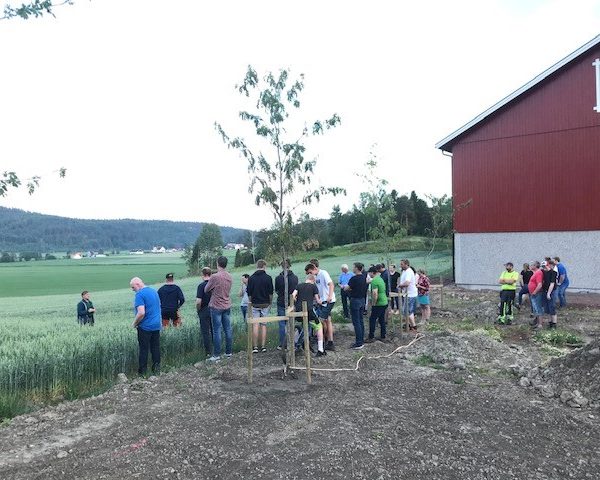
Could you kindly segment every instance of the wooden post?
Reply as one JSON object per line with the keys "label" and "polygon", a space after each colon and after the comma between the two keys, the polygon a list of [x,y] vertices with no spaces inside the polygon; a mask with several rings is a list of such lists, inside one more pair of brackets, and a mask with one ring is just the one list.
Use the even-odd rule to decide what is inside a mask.
{"label": "wooden post", "polygon": [[308,315],[308,311],[307,302],[304,301],[302,307],[303,316],[302,317],[303,321],[304,341],[304,349],[306,366],[307,382],[309,384],[311,384],[311,367],[310,365],[311,361],[309,345],[309,334]]}
{"label": "wooden post", "polygon": [[[295,366],[295,352],[294,337],[295,333],[294,322],[294,317],[288,317],[287,326],[288,333],[287,338],[287,360],[289,366]],[[293,297],[290,293],[289,305],[292,306],[294,303]]]}
{"label": "wooden post", "polygon": [[[252,373],[253,365],[253,344],[252,346],[253,338],[253,325],[249,323],[245,326],[247,327],[247,341],[248,363],[248,382],[252,384],[253,378],[253,371]],[[248,309],[249,317],[247,318],[252,318],[252,303],[248,303]]]}
{"label": "wooden post", "polygon": [[444,308],[443,291],[444,287],[443,280],[443,276],[440,275],[440,308],[442,309]]}

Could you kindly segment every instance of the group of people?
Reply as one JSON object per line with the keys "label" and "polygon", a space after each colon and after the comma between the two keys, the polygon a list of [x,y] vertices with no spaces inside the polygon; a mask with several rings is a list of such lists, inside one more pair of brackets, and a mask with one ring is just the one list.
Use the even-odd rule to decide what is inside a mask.
{"label": "group of people", "polygon": [[[409,331],[417,333],[415,318],[417,303],[421,306],[423,321],[429,319],[429,280],[424,270],[415,271],[408,260],[400,261],[400,272],[391,264],[388,270],[384,264],[372,265],[367,269],[361,262],[354,262],[351,273],[347,265],[342,265],[337,284],[340,292],[344,317],[352,319],[356,339],[350,347],[357,350],[374,341],[377,324],[380,329],[380,340],[385,341],[387,333],[386,325],[390,314],[398,314],[401,308],[408,319]],[[319,259],[313,258],[304,268],[304,278],[302,282],[292,270],[290,260],[281,263],[282,270],[274,279],[268,274],[266,261],[258,260],[255,273],[242,275],[239,292],[241,312],[244,320],[269,316],[275,295],[277,316],[285,316],[291,311],[301,312],[306,302],[311,336],[318,357],[336,349],[334,342],[334,328],[331,316],[336,300],[335,285],[329,273],[320,267]],[[160,330],[169,326],[180,326],[182,321],[179,311],[185,300],[182,290],[174,281],[174,273],[167,273],[165,284],[157,290],[145,285],[139,277],[132,278],[129,285],[135,293],[133,326],[137,331],[139,350],[139,375],[146,374],[149,354],[152,358],[152,373],[160,373]],[[209,361],[216,362],[221,359],[223,336],[225,341],[225,357],[231,357],[233,352],[233,331],[231,317],[233,278],[227,270],[228,259],[222,256],[217,259],[217,271],[204,267],[201,272],[202,281],[196,288],[196,306],[203,346]],[[95,309],[89,297],[89,292],[84,291],[77,309],[80,325],[93,325]],[[253,353],[267,352],[267,323],[252,323]],[[286,349],[287,321],[279,321],[279,342],[277,349]],[[303,330],[299,322],[293,335],[296,348],[302,348]],[[365,339],[364,318],[368,314],[369,324],[368,334]],[[399,294],[390,297],[390,291]]]}
{"label": "group of people", "polygon": [[544,315],[548,316],[547,328],[552,329],[557,328],[557,308],[566,307],[566,291],[569,286],[569,280],[566,268],[558,256],[554,257],[546,257],[543,262],[535,261],[524,264],[521,272],[517,273],[512,262],[507,262],[504,270],[501,274],[499,280],[501,287],[500,295],[499,312],[497,322],[502,325],[510,325],[514,319],[513,312],[513,305],[519,310],[522,305],[525,297],[529,297],[531,309],[531,327],[540,330],[543,326],[543,319]]}

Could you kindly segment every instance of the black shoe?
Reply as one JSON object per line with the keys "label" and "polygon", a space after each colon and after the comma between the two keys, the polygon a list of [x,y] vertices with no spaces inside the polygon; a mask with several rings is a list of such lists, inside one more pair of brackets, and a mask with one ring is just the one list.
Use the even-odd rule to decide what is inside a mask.
{"label": "black shoe", "polygon": [[325,350],[334,351],[335,351],[335,349],[333,341],[328,341],[325,346]]}
{"label": "black shoe", "polygon": [[368,337],[370,338],[368,338],[363,342],[369,344],[374,342],[375,341],[374,338]]}
{"label": "black shoe", "polygon": [[327,352],[325,351],[318,351],[316,355],[318,357],[326,356],[327,354]]}
{"label": "black shoe", "polygon": [[536,326],[538,322],[537,323],[537,319],[534,318],[534,319],[529,322],[529,324],[531,327],[535,327]]}

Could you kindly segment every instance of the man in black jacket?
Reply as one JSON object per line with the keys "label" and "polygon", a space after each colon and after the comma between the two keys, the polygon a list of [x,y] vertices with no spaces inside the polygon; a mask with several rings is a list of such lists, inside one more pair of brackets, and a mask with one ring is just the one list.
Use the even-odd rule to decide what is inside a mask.
{"label": "man in black jacket", "polygon": [[364,344],[364,328],[363,313],[365,309],[365,301],[368,289],[367,277],[364,271],[364,265],[359,262],[354,262],[353,269],[354,276],[349,281],[345,289],[350,299],[350,308],[351,316],[355,332],[355,342],[351,346],[352,349],[359,350],[363,348]]}
{"label": "man in black jacket", "polygon": [[[249,277],[248,281],[247,290],[249,301],[252,305],[251,318],[265,317],[269,315],[274,290],[272,277],[266,273],[267,262],[261,259],[256,262],[257,270]],[[260,352],[266,352],[266,341],[267,327],[266,323],[261,323],[257,324],[253,324],[253,352],[258,354],[258,338],[260,332],[261,340]]]}
{"label": "man in black jacket", "polygon": [[80,326],[87,325],[94,326],[94,312],[96,311],[90,299],[89,292],[86,290],[81,293],[82,300],[77,304],[77,310],[78,322]]}
{"label": "man in black jacket", "polygon": [[[291,264],[290,260],[286,259],[285,263],[281,263],[282,268],[285,267],[283,271],[275,278],[275,290],[277,294],[277,316],[286,316],[285,304],[289,305],[289,297],[296,288],[299,281],[297,276],[290,270]],[[278,350],[281,350],[286,345],[286,321],[284,320],[279,321],[279,343]],[[288,287],[287,292],[287,301],[286,303],[285,282],[284,272],[287,270]]]}
{"label": "man in black jacket", "polygon": [[166,282],[163,286],[159,288],[158,293],[161,305],[162,326],[165,328],[169,326],[171,322],[176,327],[181,325],[181,318],[179,314],[179,308],[184,304],[185,300],[184,295],[180,287],[174,283],[174,273],[166,273]]}

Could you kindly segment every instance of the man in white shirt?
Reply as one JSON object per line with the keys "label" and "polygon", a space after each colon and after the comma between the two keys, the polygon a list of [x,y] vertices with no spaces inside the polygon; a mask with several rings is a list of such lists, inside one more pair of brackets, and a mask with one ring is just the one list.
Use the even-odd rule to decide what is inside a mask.
{"label": "man in white shirt", "polygon": [[398,286],[399,286],[399,292],[406,293],[406,296],[403,300],[403,315],[408,315],[409,319],[409,331],[413,333],[417,333],[417,329],[415,321],[416,305],[417,304],[418,290],[416,286],[416,276],[410,265],[410,260],[404,259],[400,262],[401,271],[402,270]]}
{"label": "man in white shirt", "polygon": [[324,329],[324,333],[327,340],[324,350],[335,351],[333,340],[333,326],[331,318],[331,312],[335,303],[336,299],[334,291],[334,284],[328,272],[319,268],[319,261],[316,259],[311,259],[309,264],[305,268],[305,273],[315,275],[315,283],[319,291],[319,297],[321,304],[317,309],[317,314],[323,325]]}

